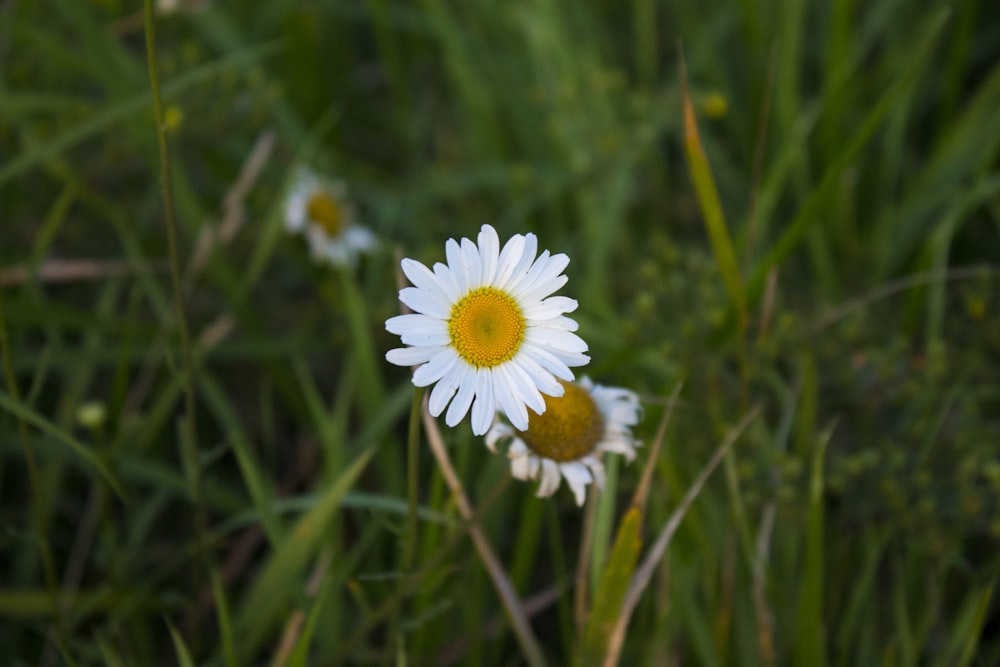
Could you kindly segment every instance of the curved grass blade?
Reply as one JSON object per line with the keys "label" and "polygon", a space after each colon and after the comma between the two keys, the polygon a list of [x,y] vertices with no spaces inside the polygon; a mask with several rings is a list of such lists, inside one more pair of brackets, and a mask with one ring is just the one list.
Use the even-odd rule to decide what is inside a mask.
{"label": "curved grass blade", "polygon": [[642,543],[641,534],[642,514],[636,506],[626,512],[620,523],[612,550],[602,575],[577,659],[578,667],[598,667],[602,665],[627,591],[640,554]]}
{"label": "curved grass blade", "polygon": [[237,648],[240,664],[246,664],[259,646],[270,636],[270,629],[286,610],[286,602],[302,586],[301,573],[306,564],[314,555],[336,510],[340,507],[342,500],[375,454],[376,447],[370,447],[361,453],[320,498],[316,505],[298,521],[288,533],[287,539],[273,554],[265,565],[244,599],[236,625],[236,636],[243,638]]}
{"label": "curved grass blade", "polygon": [[4,393],[0,393],[0,408],[1,408],[33,425],[41,431],[46,433],[58,441],[66,445],[77,455],[97,470],[111,488],[123,502],[127,502],[127,496],[121,484],[102,459],[89,448],[71,435],[37,413],[31,410],[28,406]]}
{"label": "curved grass blade", "polygon": [[689,170],[716,261],[724,284],[738,317],[740,332],[745,330],[747,313],[745,296],[736,255],[709,163],[702,145],[692,104],[690,98],[683,55],[681,55],[680,66],[681,89],[684,129],[684,147]]}

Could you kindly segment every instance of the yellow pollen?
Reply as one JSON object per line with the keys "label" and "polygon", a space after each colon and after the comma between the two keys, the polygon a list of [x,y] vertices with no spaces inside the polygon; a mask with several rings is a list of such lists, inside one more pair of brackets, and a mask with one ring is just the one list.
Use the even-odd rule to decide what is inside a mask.
{"label": "yellow pollen", "polygon": [[493,287],[480,287],[469,292],[452,306],[447,326],[451,343],[461,358],[476,368],[490,368],[511,360],[523,343],[526,326],[525,319],[516,301],[506,293]]}
{"label": "yellow pollen", "polygon": [[317,192],[310,197],[307,206],[307,214],[310,220],[324,229],[330,237],[338,237],[342,230],[343,216],[340,204],[325,192]]}
{"label": "yellow pollen", "polygon": [[604,434],[604,418],[589,392],[578,384],[560,381],[566,392],[560,397],[545,396],[546,410],[540,416],[529,411],[529,422],[527,431],[517,432],[527,446],[537,455],[560,463],[578,460],[592,452]]}

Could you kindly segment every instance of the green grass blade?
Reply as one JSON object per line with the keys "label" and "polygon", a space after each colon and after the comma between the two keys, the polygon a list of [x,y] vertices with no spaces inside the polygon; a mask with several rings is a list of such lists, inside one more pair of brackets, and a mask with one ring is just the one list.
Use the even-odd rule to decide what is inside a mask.
{"label": "green grass blade", "polygon": [[989,584],[985,589],[968,595],[965,605],[952,625],[948,646],[939,664],[943,667],[948,664],[957,667],[965,667],[971,664],[977,655],[976,651],[990,607],[995,581]]}
{"label": "green grass blade", "polygon": [[243,638],[237,649],[240,664],[246,663],[254,654],[257,648],[269,638],[271,628],[284,611],[290,598],[302,585],[301,572],[320,544],[340,503],[374,455],[376,448],[370,447],[360,454],[319,499],[315,506],[299,520],[288,534],[288,538],[274,552],[257,577],[243,601],[235,625],[238,637]]}
{"label": "green grass blade", "polygon": [[[147,91],[113,103],[106,108],[51,139],[32,147],[11,160],[0,169],[0,185],[95,136],[116,127],[131,117],[140,113],[149,106],[151,94]],[[177,94],[229,71],[242,67],[274,53],[277,48],[273,45],[264,45],[247,49],[192,70],[172,81],[163,85],[163,94],[168,97]]]}
{"label": "green grass blade", "polygon": [[194,667],[195,664],[192,658],[189,650],[179,632],[173,624],[168,619],[167,623],[177,658],[177,662],[180,667]]}
{"label": "green grass blade", "polygon": [[47,419],[5,393],[0,393],[0,407],[15,416],[33,425],[41,431],[51,436],[57,441],[69,447],[73,452],[96,470],[123,502],[127,502],[128,498],[121,484],[102,459],[88,447]]}
{"label": "green grass blade", "polygon": [[333,584],[336,580],[332,577],[328,577],[326,581],[322,584],[318,594],[310,610],[303,629],[299,637],[296,645],[288,660],[287,667],[307,667],[310,663],[310,647],[317,628],[321,613],[330,594],[336,588]]}
{"label": "green grass blade", "polygon": [[747,286],[749,299],[754,302],[759,298],[770,270],[786,259],[797,246],[820,214],[825,203],[837,186],[845,169],[854,162],[897,102],[905,96],[910,85],[927,62],[930,52],[950,13],[949,8],[942,8],[932,21],[926,33],[915,45],[910,66],[883,95],[859,125],[859,129],[844,145],[842,152],[831,160],[819,184],[808,197],[793,220],[756,267],[750,277]]}
{"label": "green grass blade", "polygon": [[210,571],[211,582],[215,605],[222,651],[226,667],[238,667],[239,663],[236,652],[232,623],[231,612],[223,584],[217,568],[213,567]]}
{"label": "green grass blade", "polygon": [[684,123],[684,146],[689,170],[717,265],[727,292],[738,317],[740,330],[745,330],[747,312],[745,295],[739,270],[739,265],[710,166],[702,145],[688,88],[686,72],[682,58],[681,67],[682,100]]}
{"label": "green grass blade", "polygon": [[596,592],[593,605],[579,650],[577,664],[583,667],[596,667],[603,664],[626,592],[640,555],[642,543],[641,537],[642,513],[636,508],[630,508],[620,522],[616,538]]}
{"label": "green grass blade", "polygon": [[202,371],[199,377],[199,388],[209,409],[215,416],[227,438],[237,459],[242,477],[262,526],[271,544],[276,546],[282,542],[283,532],[273,513],[274,490],[264,481],[267,479],[251,446],[250,440],[243,427],[235,409],[230,403],[223,390],[209,373]]}
{"label": "green grass blade", "polygon": [[798,623],[794,640],[794,663],[821,667],[826,664],[826,633],[823,620],[823,598],[825,582],[824,557],[824,517],[823,472],[826,447],[832,434],[831,428],[822,435],[814,450],[809,490],[809,509],[806,530],[806,553],[797,613]]}

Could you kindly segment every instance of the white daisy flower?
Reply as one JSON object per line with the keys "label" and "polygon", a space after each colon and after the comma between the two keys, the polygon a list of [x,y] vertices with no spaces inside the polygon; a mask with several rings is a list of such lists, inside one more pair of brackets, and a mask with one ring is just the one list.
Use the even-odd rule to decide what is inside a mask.
{"label": "white daisy flower", "polygon": [[519,429],[497,419],[486,436],[486,444],[493,452],[500,440],[510,440],[507,452],[513,476],[522,480],[541,479],[537,497],[551,496],[560,487],[561,477],[565,478],[573,492],[578,506],[583,504],[587,485],[592,482],[600,489],[604,486],[605,474],[601,457],[603,452],[621,453],[630,463],[634,458],[636,449],[642,442],[633,438],[631,428],[638,423],[641,410],[638,397],[634,392],[621,388],[596,385],[583,375],[576,383],[563,383],[566,392],[560,397],[546,397],[546,411],[538,415],[531,415],[527,429]]}
{"label": "white daisy flower", "polygon": [[438,417],[450,402],[445,418],[447,425],[456,426],[471,409],[473,434],[485,434],[499,408],[515,426],[528,428],[528,406],[538,414],[546,409],[544,395],[561,396],[564,390],[556,379],[573,380],[571,368],[588,363],[587,344],[574,333],[578,323],[563,314],[577,309],[577,300],[562,296],[548,296],[564,285],[568,278],[562,274],[570,259],[564,254],[551,255],[547,249],[537,256],[537,237],[533,234],[513,235],[501,249],[494,227],[483,224],[476,244],[464,237],[460,243],[450,238],[446,244],[447,264],[436,263],[432,270],[412,259],[402,259],[402,270],[413,285],[400,290],[399,299],[416,313],[389,318],[385,329],[400,336],[405,347],[388,351],[386,360],[401,366],[417,366],[412,379],[416,387],[435,384],[428,401],[430,414]]}
{"label": "white daisy flower", "polygon": [[341,266],[352,265],[360,253],[370,251],[377,241],[371,231],[357,223],[353,206],[348,198],[344,183],[323,179],[307,169],[302,169],[296,176],[285,205],[285,226],[289,231],[305,234],[314,259]]}

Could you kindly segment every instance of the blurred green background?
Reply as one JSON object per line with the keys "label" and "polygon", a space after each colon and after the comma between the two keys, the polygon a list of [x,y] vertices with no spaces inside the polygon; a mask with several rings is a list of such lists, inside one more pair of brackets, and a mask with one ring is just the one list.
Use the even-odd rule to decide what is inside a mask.
{"label": "blurred green background", "polygon": [[[727,2],[510,0],[186,1],[157,3],[156,35],[178,234],[181,292],[172,285],[142,5],[114,0],[2,0],[0,4],[0,335],[4,377],[0,394],[0,655],[10,665],[521,664],[521,651],[429,454],[420,458],[421,517],[414,578],[399,560],[406,510],[406,423],[413,390],[405,370],[384,363],[384,351],[399,344],[382,326],[397,311],[397,255],[443,262],[443,243],[493,223],[503,237],[533,230],[544,247],[571,255],[565,294],[579,300],[580,333],[591,345],[590,377],[641,392],[647,410],[637,435],[650,443],[670,390],[685,383],[658,460],[643,536],[650,541],[729,429],[754,405],[763,408],[688,513],[631,621],[621,665],[997,665],[1000,653],[1000,269],[1000,6],[980,0],[947,3],[772,0]],[[541,501],[472,435],[466,423],[445,435],[480,521],[523,599],[536,600],[531,623],[551,664],[568,664],[577,643],[572,590],[584,515],[566,491]],[[344,181],[381,248],[348,271],[313,264],[303,241],[282,231],[283,204],[293,172],[302,164]],[[692,106],[729,234],[712,238],[685,156],[679,64],[683,52]],[[631,467],[612,466],[589,541],[595,578],[647,455]],[[183,303],[192,355],[185,356],[174,297]]]}

